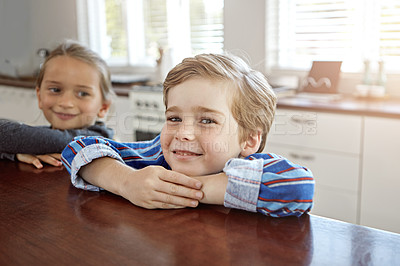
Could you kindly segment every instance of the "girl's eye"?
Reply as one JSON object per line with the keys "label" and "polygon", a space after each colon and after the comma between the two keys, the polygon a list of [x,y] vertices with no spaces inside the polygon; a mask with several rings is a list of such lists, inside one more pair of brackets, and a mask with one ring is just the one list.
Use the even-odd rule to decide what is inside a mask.
{"label": "girl's eye", "polygon": [[51,92],[56,93],[60,92],[62,90],[56,87],[50,87],[48,90]]}
{"label": "girl's eye", "polygon": [[202,120],[201,118],[201,123],[204,124],[210,124],[217,123],[213,120],[208,118],[203,118]]}

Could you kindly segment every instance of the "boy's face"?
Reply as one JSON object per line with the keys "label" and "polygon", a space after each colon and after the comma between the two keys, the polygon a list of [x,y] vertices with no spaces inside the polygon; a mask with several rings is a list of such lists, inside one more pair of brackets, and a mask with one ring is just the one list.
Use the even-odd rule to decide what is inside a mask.
{"label": "boy's face", "polygon": [[89,64],[68,56],[58,56],[48,61],[40,88],[36,88],[37,95],[40,109],[42,110],[45,117],[51,125],[53,129],[73,129],[86,127],[94,124],[97,117],[104,117],[108,110],[109,104],[104,102],[102,96],[100,86],[100,78],[97,70]]}
{"label": "boy's face", "polygon": [[166,122],[161,133],[161,146],[166,160],[173,170],[183,173],[190,176],[198,176],[221,172],[228,159],[239,156],[243,146],[239,144],[238,129],[238,124],[232,116],[229,105],[231,97],[226,83],[207,80],[195,78],[186,81],[172,88],[168,92],[168,105],[166,111]]}

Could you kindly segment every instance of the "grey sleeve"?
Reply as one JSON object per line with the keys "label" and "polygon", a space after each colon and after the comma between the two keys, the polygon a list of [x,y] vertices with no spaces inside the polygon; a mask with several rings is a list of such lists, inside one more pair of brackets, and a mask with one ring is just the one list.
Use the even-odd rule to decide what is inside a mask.
{"label": "grey sleeve", "polygon": [[112,137],[112,130],[106,128],[103,123],[96,123],[96,125],[83,129],[61,130],[52,129],[48,127],[35,127],[24,124],[18,122],[5,119],[0,119],[0,153],[15,154],[21,153],[28,154],[38,154],[61,153],[67,144],[72,141],[75,136],[97,136]]}
{"label": "grey sleeve", "polygon": [[16,157],[15,159],[16,155],[14,154],[4,153],[0,153],[0,159],[9,159],[7,160],[15,161]]}

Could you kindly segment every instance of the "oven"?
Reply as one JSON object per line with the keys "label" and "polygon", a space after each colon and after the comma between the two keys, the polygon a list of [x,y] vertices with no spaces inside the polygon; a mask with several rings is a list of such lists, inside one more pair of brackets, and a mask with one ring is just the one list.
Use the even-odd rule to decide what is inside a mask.
{"label": "oven", "polygon": [[163,99],[163,89],[161,85],[155,86],[134,86],[132,90],[130,91],[129,96],[133,118],[133,141],[139,141],[148,140],[152,139],[160,133],[164,124],[165,120],[165,109]]}

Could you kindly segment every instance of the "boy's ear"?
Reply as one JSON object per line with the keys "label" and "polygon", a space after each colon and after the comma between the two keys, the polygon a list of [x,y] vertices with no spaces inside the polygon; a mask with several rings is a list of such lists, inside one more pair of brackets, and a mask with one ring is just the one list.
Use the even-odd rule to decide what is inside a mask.
{"label": "boy's ear", "polygon": [[111,101],[104,101],[99,111],[97,116],[100,118],[104,118],[107,114],[109,110],[111,105]]}
{"label": "boy's ear", "polygon": [[35,89],[36,90],[36,94],[37,96],[39,109],[42,109],[42,104],[40,94],[40,89],[37,85]]}
{"label": "boy's ear", "polygon": [[246,157],[257,152],[260,146],[262,138],[262,131],[260,130],[258,130],[248,136],[247,140],[243,143],[242,151],[240,154],[241,156]]}

